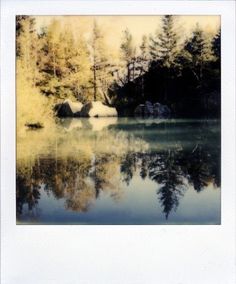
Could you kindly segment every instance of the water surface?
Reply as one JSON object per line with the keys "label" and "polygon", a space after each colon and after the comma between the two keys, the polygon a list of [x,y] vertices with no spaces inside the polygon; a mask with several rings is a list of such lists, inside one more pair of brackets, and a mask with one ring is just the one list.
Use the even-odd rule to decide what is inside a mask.
{"label": "water surface", "polygon": [[56,121],[50,128],[34,131],[26,131],[18,135],[17,142],[16,212],[17,224],[220,224],[220,122],[216,120],[168,120],[125,118],[84,118],[82,119],[67,119]]}

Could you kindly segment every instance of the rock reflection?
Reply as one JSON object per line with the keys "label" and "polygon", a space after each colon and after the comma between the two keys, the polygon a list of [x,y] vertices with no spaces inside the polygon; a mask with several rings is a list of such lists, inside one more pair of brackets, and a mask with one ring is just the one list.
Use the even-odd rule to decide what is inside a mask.
{"label": "rock reflection", "polygon": [[98,118],[94,117],[92,117],[87,119],[81,118],[80,119],[74,118],[67,118],[62,120],[61,124],[65,130],[69,132],[74,130],[77,129],[88,129],[94,131],[100,131],[106,128],[111,125],[115,125],[117,123],[118,119],[117,117],[102,117]]}

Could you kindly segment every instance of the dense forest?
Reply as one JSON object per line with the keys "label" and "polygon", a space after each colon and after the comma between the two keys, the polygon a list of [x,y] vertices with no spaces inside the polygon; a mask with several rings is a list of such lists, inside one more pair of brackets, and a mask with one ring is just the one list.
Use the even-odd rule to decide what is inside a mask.
{"label": "dense forest", "polygon": [[53,108],[55,104],[69,98],[73,101],[85,102],[98,100],[117,109],[120,116],[131,116],[136,106],[150,100],[151,103],[159,102],[168,106],[174,117],[220,117],[220,64],[221,32],[220,30],[212,37],[197,25],[187,39],[183,38],[176,28],[176,16],[167,15],[162,17],[162,25],[156,31],[155,35],[144,35],[140,46],[135,45],[133,36],[128,29],[124,30],[120,48],[119,61],[114,60],[108,46],[101,26],[94,20],[90,38],[83,35],[75,37],[70,27],[61,25],[60,21],[55,18],[46,27],[42,27],[40,31],[36,28],[35,19],[30,16],[16,16],[17,104],[18,111],[17,116],[19,126],[29,122],[41,121],[44,117],[53,117]]}

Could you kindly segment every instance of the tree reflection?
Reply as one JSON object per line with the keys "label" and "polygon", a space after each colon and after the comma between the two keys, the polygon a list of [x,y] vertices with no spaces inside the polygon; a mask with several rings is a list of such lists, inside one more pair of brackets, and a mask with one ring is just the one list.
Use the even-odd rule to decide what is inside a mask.
{"label": "tree reflection", "polygon": [[188,177],[188,179],[189,183],[193,185],[194,189],[198,192],[202,191],[209,183],[213,178],[214,180],[213,174],[211,168],[210,154],[209,154],[202,149],[202,147],[197,145],[193,152],[189,154],[187,154],[184,158],[183,164]]}
{"label": "tree reflection", "polygon": [[113,154],[110,155],[95,153],[93,159],[92,165],[92,169],[90,175],[93,181],[96,195],[96,198],[99,198],[101,191],[104,191],[109,192],[112,197],[117,201],[120,197],[121,192],[120,190],[118,180],[117,182],[116,177],[118,177],[119,165],[119,158],[117,155]]}
{"label": "tree reflection", "polygon": [[39,193],[40,186],[34,183],[29,182],[23,177],[17,175],[17,179],[16,196],[16,211],[17,215],[21,215],[23,212],[23,208],[24,204],[27,204],[28,209],[29,210],[27,211],[32,213],[32,211],[38,203],[38,202],[40,198],[40,191]]}
{"label": "tree reflection", "polygon": [[182,148],[173,148],[165,151],[141,153],[128,153],[122,161],[121,166],[121,173],[124,181],[128,184],[137,170],[141,178],[144,179],[148,176],[152,180],[156,182],[160,187],[157,191],[158,199],[163,209],[163,213],[167,219],[171,211],[177,210],[180,198],[183,196],[189,184],[198,192],[204,190],[211,182],[218,187],[220,186],[220,160],[219,150],[215,149],[204,149],[202,145],[197,144],[193,149],[185,150]]}
{"label": "tree reflection", "polygon": [[148,155],[144,155],[141,160],[140,176],[143,180],[147,177],[148,173]]}
{"label": "tree reflection", "polygon": [[18,218],[25,213],[30,212],[37,207],[43,190],[49,195],[57,199],[65,199],[65,209],[80,212],[87,212],[93,204],[100,196],[102,192],[110,195],[115,201],[119,201],[122,196],[123,192],[120,187],[120,182],[129,185],[134,176],[138,175],[143,179],[148,178],[157,183],[158,187],[157,194],[163,213],[167,219],[172,211],[177,210],[181,199],[190,184],[197,192],[201,192],[211,183],[218,187],[220,186],[220,150],[216,147],[212,147],[208,148],[198,141],[194,148],[174,147],[168,149],[156,151],[128,151],[122,155],[112,154],[108,155],[101,152],[94,152],[89,155],[80,153],[74,156],[66,156],[66,158],[61,158],[53,155],[45,157],[41,155],[25,163],[19,160],[17,164],[17,172],[16,205]]}
{"label": "tree reflection", "polygon": [[183,194],[186,188],[184,184],[183,173],[181,166],[179,163],[178,155],[177,151],[170,150],[167,152],[162,153],[156,156],[155,160],[149,164],[149,175],[151,179],[155,181],[159,184],[161,184],[161,186],[157,193],[160,202],[163,209],[163,213],[164,213],[167,220],[169,214],[173,209],[176,210],[179,204],[179,199]]}
{"label": "tree reflection", "polygon": [[65,198],[66,200],[65,204],[67,209],[79,211],[83,212],[87,210],[89,204],[93,197],[93,191],[90,186],[85,180],[87,177],[91,166],[90,164],[90,160],[82,157],[80,161],[76,161],[74,158],[61,159],[38,157],[32,167],[31,163],[25,164],[18,164],[17,171],[17,196],[16,200],[17,212],[17,216],[20,216],[23,212],[23,205],[27,203],[28,209],[28,213],[37,204],[40,197],[40,189],[45,191],[48,195],[52,194],[54,198],[58,199]]}
{"label": "tree reflection", "polygon": [[121,192],[119,188],[119,185],[114,177],[118,174],[116,172],[119,168],[118,163],[119,159],[116,155],[110,156],[103,154],[98,154],[94,158],[86,157],[75,158],[70,157],[66,159],[57,159],[54,157],[39,157],[35,161],[34,165],[28,164],[22,164],[18,163],[17,172],[17,196],[16,200],[17,212],[18,217],[23,214],[23,207],[26,203],[28,207],[28,213],[37,204],[40,197],[40,189],[45,191],[49,196],[52,195],[57,199],[65,198],[65,209],[80,212],[87,212],[92,203],[98,198],[101,191],[107,191],[114,200],[119,200],[121,197]]}
{"label": "tree reflection", "polygon": [[133,177],[134,173],[136,169],[137,159],[135,153],[131,152],[129,152],[122,160],[120,168],[120,171],[123,177],[123,180],[128,186]]}

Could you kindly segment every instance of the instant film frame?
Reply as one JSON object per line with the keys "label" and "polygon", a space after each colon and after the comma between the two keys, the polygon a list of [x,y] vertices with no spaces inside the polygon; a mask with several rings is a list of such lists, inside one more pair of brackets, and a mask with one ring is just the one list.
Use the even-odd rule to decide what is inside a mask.
{"label": "instant film frame", "polygon": [[[11,0],[2,2],[1,23],[1,142],[1,245],[2,249],[1,260],[1,275],[3,283],[85,283],[154,283],[158,282],[163,283],[200,283],[234,283],[235,277],[235,144],[235,68],[231,62],[235,62],[235,3],[231,1],[165,1],[161,2],[121,1],[53,1],[17,1]],[[222,35],[222,182],[221,186],[222,194],[222,223],[218,226],[22,226],[15,225],[15,15],[67,15],[124,14],[128,15],[143,14],[221,15]]]}
{"label": "instant film frame", "polygon": [[[160,16],[156,15],[136,16],[73,16],[17,16],[16,23],[16,112],[17,116],[16,135],[16,222],[20,225],[73,225],[204,225],[215,225],[221,223],[221,203],[220,176],[221,138],[220,100],[221,96],[220,31],[220,16]],[[152,35],[156,29],[161,30],[163,37],[153,40],[148,38],[147,33]],[[74,110],[76,106],[81,110],[74,115],[66,111],[68,99]],[[43,21],[46,26],[43,35],[41,32]],[[169,56],[164,52],[166,43]],[[107,110],[112,116],[106,118]],[[85,117],[93,114],[99,117]],[[170,38],[171,46],[166,42]],[[201,62],[201,70],[197,62]]]}

